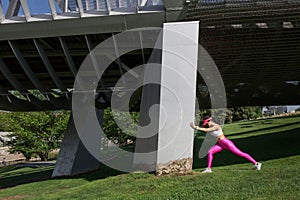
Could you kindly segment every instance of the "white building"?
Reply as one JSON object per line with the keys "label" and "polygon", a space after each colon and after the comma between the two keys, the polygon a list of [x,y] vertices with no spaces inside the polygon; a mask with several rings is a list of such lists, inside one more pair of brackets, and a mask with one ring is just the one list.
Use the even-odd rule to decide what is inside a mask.
{"label": "white building", "polygon": [[12,138],[10,138],[6,136],[12,132],[0,132],[0,146],[2,146],[2,142],[4,141],[8,141]]}
{"label": "white building", "polygon": [[263,112],[264,115],[268,116],[272,115],[276,115],[283,114],[288,112],[288,107],[286,106],[267,106],[269,107],[264,107]]}

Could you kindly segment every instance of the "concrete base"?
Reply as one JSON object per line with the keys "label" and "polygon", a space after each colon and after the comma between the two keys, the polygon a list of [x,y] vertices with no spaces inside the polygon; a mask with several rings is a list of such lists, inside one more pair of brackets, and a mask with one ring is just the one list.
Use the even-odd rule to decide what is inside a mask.
{"label": "concrete base", "polygon": [[161,175],[178,174],[188,174],[192,173],[193,158],[183,158],[185,159],[181,159],[173,161],[169,161],[169,162],[164,164],[162,163],[158,164],[157,167],[156,171],[156,175],[161,176]]}

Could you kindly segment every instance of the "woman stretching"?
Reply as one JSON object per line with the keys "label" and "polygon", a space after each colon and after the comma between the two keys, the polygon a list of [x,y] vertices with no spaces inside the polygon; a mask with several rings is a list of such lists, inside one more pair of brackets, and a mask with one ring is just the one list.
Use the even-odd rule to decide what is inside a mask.
{"label": "woman stretching", "polygon": [[214,154],[223,150],[226,149],[239,156],[245,158],[254,164],[254,166],[256,170],[260,170],[262,165],[262,164],[253,159],[249,154],[245,153],[238,149],[232,141],[226,138],[222,131],[221,126],[212,121],[212,117],[205,117],[202,126],[203,127],[195,126],[194,122],[191,122],[190,125],[192,128],[198,130],[203,131],[207,133],[209,132],[212,136],[216,137],[216,138],[218,142],[208,150],[208,164],[207,168],[201,173],[210,173],[212,172],[211,168],[212,166],[213,156]]}

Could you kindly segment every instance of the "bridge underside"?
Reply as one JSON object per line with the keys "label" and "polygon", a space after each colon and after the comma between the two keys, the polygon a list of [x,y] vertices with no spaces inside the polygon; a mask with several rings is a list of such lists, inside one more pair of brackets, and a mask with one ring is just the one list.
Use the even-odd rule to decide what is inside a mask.
{"label": "bridge underside", "polygon": [[[200,20],[199,42],[213,58],[222,76],[226,89],[228,107],[237,106],[290,105],[300,105],[300,70],[299,66],[300,60],[300,1],[245,1],[237,3],[233,1],[220,2],[216,4],[208,3],[211,1],[192,1],[188,4],[182,1],[178,5],[170,3],[172,1],[164,1],[164,7],[156,10],[131,13],[91,17],[83,14],[76,17],[64,19],[56,18],[42,21],[32,20],[33,16],[18,23],[14,22],[8,23],[8,19],[2,20],[0,36],[0,109],[17,111],[32,110],[72,109],[70,103],[75,76],[81,64],[90,51],[104,40],[120,32],[134,28],[153,27],[162,27],[163,22]],[[147,61],[153,49],[142,49],[142,43],[145,38],[141,35],[141,49],[124,55],[119,59],[115,60],[105,72],[101,81],[104,87],[99,87],[98,92],[104,92],[109,96],[115,85],[126,69],[140,65]],[[200,74],[198,74],[197,83],[197,94],[200,101],[201,107],[210,107],[210,103],[208,90]],[[138,110],[141,91],[137,91],[132,99],[132,110]],[[110,104],[108,97],[106,104],[98,105],[104,108]],[[117,44],[114,51],[118,53]]]}

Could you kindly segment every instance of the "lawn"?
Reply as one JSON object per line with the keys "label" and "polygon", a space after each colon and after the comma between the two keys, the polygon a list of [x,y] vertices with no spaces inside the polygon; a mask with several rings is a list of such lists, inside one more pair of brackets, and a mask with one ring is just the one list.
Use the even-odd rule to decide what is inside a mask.
{"label": "lawn", "polygon": [[[70,178],[49,179],[53,167],[26,168],[10,167],[0,169],[0,187],[16,186],[0,190],[0,198],[9,200],[16,199],[156,199],[253,199],[300,199],[299,185],[300,181],[300,149],[298,143],[300,139],[300,116],[291,116],[289,117],[256,120],[229,124],[224,127],[225,134],[241,149],[252,155],[256,159],[263,163],[261,171],[252,170],[252,164],[226,151],[216,154],[213,162],[213,174],[200,174],[201,170],[206,166],[206,158],[200,160],[197,156],[203,137],[200,133],[195,137],[193,174],[183,176],[169,176],[157,177],[150,173],[134,173],[126,174],[103,167],[100,171],[95,172]],[[31,183],[20,184],[26,182]]]}

